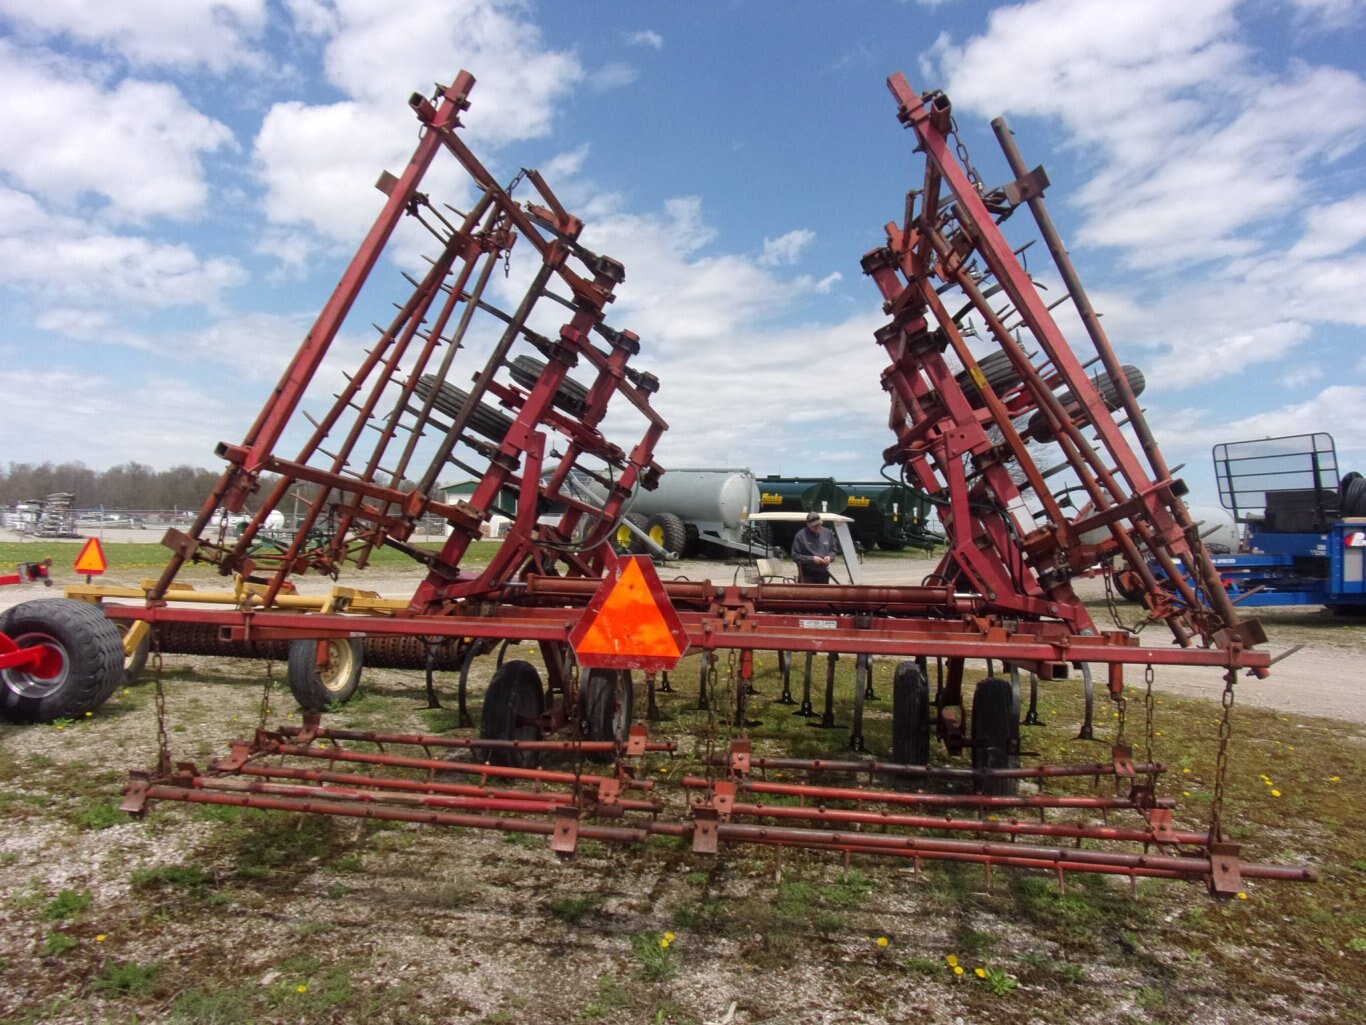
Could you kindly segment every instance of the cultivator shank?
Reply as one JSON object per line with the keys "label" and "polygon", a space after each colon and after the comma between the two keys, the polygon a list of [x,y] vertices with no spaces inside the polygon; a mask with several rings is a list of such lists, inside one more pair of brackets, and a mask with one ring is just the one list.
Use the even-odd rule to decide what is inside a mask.
{"label": "cultivator shank", "polygon": [[[230,466],[189,531],[167,535],[174,557],[161,578],[133,594],[91,590],[112,618],[149,622],[174,650],[178,634],[289,658],[291,672],[326,674],[324,651],[365,637],[358,655],[408,665],[425,657],[430,696],[435,671],[460,666],[461,696],[473,660],[519,641],[537,646],[547,680],[528,662],[499,660],[484,697],[480,738],[330,729],[314,714],[299,728],[263,729],[202,772],[191,764],[134,779],[126,808],[172,799],[544,834],[556,852],[571,854],[581,838],[627,842],[672,835],[703,855],[738,843],[1043,869],[1206,880],[1217,893],[1234,893],[1245,878],[1311,878],[1313,870],[1244,864],[1221,834],[1222,774],[1208,829],[1178,828],[1172,799],[1157,794],[1164,768],[1148,749],[1137,759],[1124,733],[1124,665],[1160,665],[1206,666],[1226,674],[1226,715],[1237,671],[1267,672],[1257,624],[1241,622],[1219,588],[1196,529],[1137,405],[1143,375],[1117,362],[1046,214],[1043,170],[1027,172],[1003,123],[997,127],[1016,180],[989,191],[953,138],[952,108],[941,94],[916,95],[900,74],[889,80],[902,119],[927,157],[923,180],[864,267],[881,292],[890,321],[876,335],[891,360],[881,379],[891,397],[889,466],[938,509],[950,546],[933,577],[892,587],[663,580],[656,592],[698,661],[707,734],[689,749],[630,725],[632,678],[576,652],[581,623],[629,573],[608,547],[633,493],[663,473],[652,453],[666,426],[650,405],[658,382],[632,365],[640,339],[604,321],[624,268],[582,244],[585,231],[534,170],[500,186],[458,137],[474,80],[463,74],[433,98],[413,97],[421,141],[404,174],[382,178],[386,207],[244,442],[220,447]],[[439,250],[357,368],[330,377],[345,383],[290,458],[276,455],[324,371],[324,359],[389,236],[405,217],[431,234]],[[1092,738],[1092,666],[1102,666],[1121,717],[1112,745],[1081,765],[1020,766],[1021,680],[1064,680],[1080,667],[1087,704],[1081,738]],[[782,651],[783,704],[804,653],[803,717],[831,728],[840,657],[854,658],[850,759],[788,759],[749,735],[757,652]],[[1074,578],[1114,558],[1177,643],[1145,646],[1133,631],[1099,629],[1072,586]],[[1027,204],[1096,348],[1092,361],[1076,356],[1000,224]],[[291,575],[364,566],[378,545],[409,554],[422,576],[411,596],[396,600],[341,587],[324,599],[296,595]],[[890,760],[865,757],[864,713],[877,659],[896,658]],[[468,213],[438,205],[418,185],[440,152],[453,157],[473,185]],[[239,581],[229,593],[198,597],[174,580],[180,565],[205,560]],[[512,529],[485,567],[461,565],[484,523],[501,512]],[[649,717],[676,661],[626,650],[627,665],[648,671]],[[420,518],[437,516],[450,530],[438,552],[411,543]],[[291,539],[263,545],[268,516],[299,509]],[[468,500],[444,500],[437,481],[455,471],[475,480]],[[255,510],[240,537],[212,530],[221,510]],[[614,431],[635,420],[634,442],[620,447],[601,433],[610,410]],[[972,765],[930,765],[932,740]],[[969,663],[985,661],[987,673],[968,703]],[[824,669],[825,712],[817,722],[812,683]],[[1146,565],[1161,564],[1179,593],[1157,586]],[[974,334],[994,343],[984,355],[968,347]],[[458,361],[474,367],[459,388],[453,382]],[[691,757],[686,772],[657,762]]]}

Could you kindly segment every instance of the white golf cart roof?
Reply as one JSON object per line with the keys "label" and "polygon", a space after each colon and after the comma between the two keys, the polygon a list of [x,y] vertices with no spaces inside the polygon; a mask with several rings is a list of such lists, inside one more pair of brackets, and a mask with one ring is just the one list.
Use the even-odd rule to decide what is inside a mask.
{"label": "white golf cart roof", "polygon": [[[772,522],[805,522],[809,513],[798,511],[770,511],[753,513],[748,516],[749,521]],[[819,514],[824,523],[853,523],[853,518],[840,514],[824,512]]]}

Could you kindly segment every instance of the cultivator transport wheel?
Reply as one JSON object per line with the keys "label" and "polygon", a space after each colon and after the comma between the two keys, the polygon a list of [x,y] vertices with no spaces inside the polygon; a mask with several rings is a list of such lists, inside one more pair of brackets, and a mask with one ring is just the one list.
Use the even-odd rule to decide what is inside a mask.
{"label": "cultivator transport wheel", "polygon": [[[971,714],[972,759],[974,771],[1019,768],[1019,715],[1013,687],[1009,681],[996,677],[990,677],[979,682],[975,688]],[[977,780],[978,789],[983,795],[1010,797],[1019,793],[1019,779],[984,776]]]}
{"label": "cultivator transport wheel", "polygon": [[668,552],[676,555],[684,552],[688,544],[688,535],[684,521],[674,513],[659,513],[649,519],[647,530],[650,538]]}
{"label": "cultivator transport wheel", "polygon": [[[645,545],[641,538],[623,523],[617,529],[614,538],[616,548],[620,553],[629,554],[639,554],[645,552]],[[648,533],[648,518],[641,514],[631,513],[624,518],[643,533]]]}
{"label": "cultivator transport wheel", "polygon": [[898,665],[893,682],[892,761],[900,764],[927,765],[929,760],[931,739],[931,721],[928,683],[919,666],[914,661],[903,661]]}
{"label": "cultivator transport wheel", "polygon": [[[480,738],[486,740],[511,741],[536,741],[541,739],[542,733],[539,720],[544,710],[544,691],[540,677],[534,666],[524,660],[513,660],[498,667],[486,691],[481,716]],[[532,769],[539,766],[539,752],[494,748],[489,750],[487,760],[490,765]]]}
{"label": "cultivator transport wheel", "polygon": [[[589,672],[583,685],[580,701],[581,735],[587,740],[623,743],[627,740],[633,716],[633,680],[630,672],[624,671],[594,669]],[[610,761],[611,755],[597,755],[597,760]]]}
{"label": "cultivator transport wheel", "polygon": [[320,640],[304,639],[291,642],[289,648],[287,678],[290,689],[300,707],[306,711],[322,711],[333,705],[345,704],[358,690],[363,660],[363,645],[360,639],[332,639]]}
{"label": "cultivator transport wheel", "polygon": [[0,653],[41,646],[47,651],[35,664],[0,669],[0,715],[15,722],[44,723],[58,719],[81,716],[100,707],[124,678],[124,654],[119,632],[97,607],[78,600],[62,598],[21,603],[0,617]]}

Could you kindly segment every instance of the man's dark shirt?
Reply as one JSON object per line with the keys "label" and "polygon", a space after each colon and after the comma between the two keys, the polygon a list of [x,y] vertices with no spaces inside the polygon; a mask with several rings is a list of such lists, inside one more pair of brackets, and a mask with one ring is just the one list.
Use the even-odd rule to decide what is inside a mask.
{"label": "man's dark shirt", "polygon": [[809,525],[798,532],[792,544],[791,554],[798,567],[801,581],[808,583],[828,583],[832,579],[827,565],[817,565],[812,560],[818,557],[833,557],[837,548],[837,541],[832,531],[826,528],[814,530]]}

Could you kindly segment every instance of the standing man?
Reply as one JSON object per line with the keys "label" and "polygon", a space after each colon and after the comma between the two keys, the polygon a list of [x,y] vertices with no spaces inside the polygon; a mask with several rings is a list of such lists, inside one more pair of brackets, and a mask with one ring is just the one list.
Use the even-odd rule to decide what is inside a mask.
{"label": "standing man", "polygon": [[813,510],[806,516],[806,526],[797,533],[792,545],[791,554],[798,567],[800,583],[830,583],[832,578],[829,568],[834,556],[837,543],[833,533],[823,527],[821,515]]}

